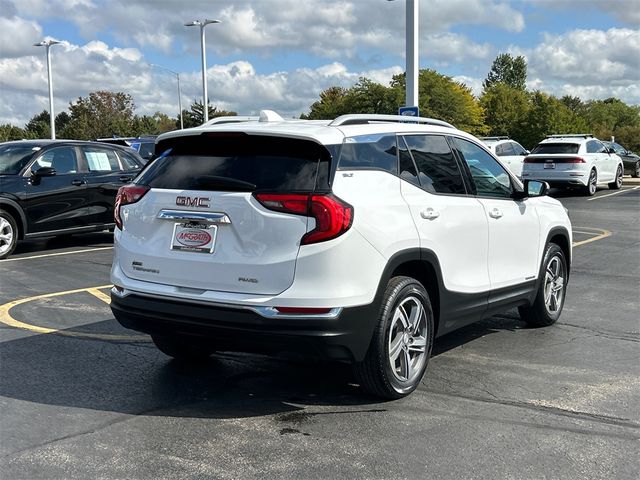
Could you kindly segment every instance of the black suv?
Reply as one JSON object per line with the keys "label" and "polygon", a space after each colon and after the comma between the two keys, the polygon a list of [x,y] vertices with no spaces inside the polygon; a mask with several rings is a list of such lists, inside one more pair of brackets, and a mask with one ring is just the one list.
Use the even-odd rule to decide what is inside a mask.
{"label": "black suv", "polygon": [[628,150],[620,144],[613,142],[604,141],[603,143],[608,147],[613,149],[616,154],[622,159],[624,166],[624,174],[628,174],[635,178],[640,177],[640,156],[631,151]]}
{"label": "black suv", "polygon": [[113,227],[113,211],[115,196],[119,187],[131,181],[146,163],[136,152],[126,147],[90,142],[59,140],[12,141],[0,144],[0,260],[7,257],[14,251],[18,239],[105,230]]}

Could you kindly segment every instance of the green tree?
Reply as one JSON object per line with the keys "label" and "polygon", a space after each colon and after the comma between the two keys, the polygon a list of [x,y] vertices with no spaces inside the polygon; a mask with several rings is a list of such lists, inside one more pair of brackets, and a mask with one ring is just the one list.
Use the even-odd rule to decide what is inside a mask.
{"label": "green tree", "polygon": [[498,83],[503,83],[516,89],[524,91],[526,89],[527,69],[527,62],[523,56],[514,57],[508,53],[504,53],[498,55],[493,62],[490,70],[483,84],[485,90]]}
{"label": "green tree", "polygon": [[310,108],[309,114],[303,114],[300,118],[307,119],[333,119],[344,114],[351,113],[346,103],[347,89],[338,86],[334,86],[325,90],[320,93],[320,99],[312,104]]}
{"label": "green tree", "polygon": [[607,139],[614,135],[616,131],[624,127],[635,127],[640,126],[640,106],[632,106],[628,105],[616,98],[610,98],[605,100],[589,101],[585,103],[584,108],[583,116],[593,134],[602,139]]}
{"label": "green tree", "polygon": [[[27,123],[24,128],[25,138],[34,139],[43,139],[50,138],[51,134],[50,129],[50,119],[48,110],[43,110],[43,111],[33,116]],[[70,117],[68,113],[63,111],[56,116],[55,121],[57,137],[61,137],[59,134],[69,121]]]}
{"label": "green tree", "polygon": [[[461,129],[476,135],[481,135],[487,133],[488,129],[484,122],[484,113],[483,109],[472,93],[470,88],[430,69],[422,69],[419,74],[419,100],[420,116],[431,117],[446,121]],[[387,101],[391,104],[404,104],[405,88],[405,74],[393,76],[391,87],[394,91],[393,98]],[[396,111],[390,113],[397,113],[397,106]]]}
{"label": "green tree", "polygon": [[629,150],[640,153],[640,125],[628,125],[617,127],[614,131],[615,141],[623,146]]}
{"label": "green tree", "polygon": [[497,83],[486,89],[485,89],[480,99],[480,104],[483,108],[485,113],[485,121],[488,127],[488,134],[493,135],[506,135],[520,142],[524,139],[518,138],[522,132],[523,126],[523,122],[527,115],[529,108],[529,98],[526,92],[512,87],[503,83]]}
{"label": "green tree", "polygon": [[103,137],[110,137],[114,135],[123,136],[130,136],[133,129],[135,106],[131,95],[121,92],[98,91],[90,93],[87,98],[79,97],[75,103],[71,102],[69,107],[70,119],[62,130],[61,137],[88,140]]}
{"label": "green tree", "polygon": [[159,134],[174,130],[180,127],[179,118],[173,118],[161,112],[157,112],[152,116],[156,124],[156,129],[155,133]]}
{"label": "green tree", "polygon": [[348,89],[345,98],[344,106],[349,110],[344,113],[392,114],[396,114],[398,106],[395,103],[395,97],[394,92],[390,88],[363,77],[361,77],[355,85]]}
{"label": "green tree", "polygon": [[28,138],[41,139],[50,138],[51,134],[50,129],[50,118],[49,113],[46,109],[41,112],[33,116],[26,124],[24,128],[26,134]]}
{"label": "green tree", "polygon": [[568,109],[575,113],[579,115],[583,115],[584,113],[585,105],[579,97],[575,96],[566,95],[559,99]]}
{"label": "green tree", "polygon": [[10,124],[2,124],[0,127],[0,142],[4,142],[8,141],[19,140],[26,138],[25,132],[23,129]]}
{"label": "green tree", "polygon": [[584,133],[587,129],[587,125],[584,119],[573,112],[560,100],[554,97],[536,90],[530,96],[530,106],[517,134],[517,138],[525,147],[530,149],[547,136],[551,134],[576,133]]}
{"label": "green tree", "polygon": [[[195,101],[191,105],[189,110],[183,110],[183,118],[184,128],[196,127],[202,125],[204,117],[204,110],[202,102]],[[238,114],[232,111],[220,110],[210,104],[208,106],[208,117],[211,119],[222,116],[235,116]],[[179,117],[176,123],[177,128],[179,128]]]}

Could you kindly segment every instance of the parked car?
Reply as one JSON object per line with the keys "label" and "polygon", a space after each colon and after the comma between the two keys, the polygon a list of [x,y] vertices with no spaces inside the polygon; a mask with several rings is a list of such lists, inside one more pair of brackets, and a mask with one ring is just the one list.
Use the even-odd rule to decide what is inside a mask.
{"label": "parked car", "polygon": [[121,188],[116,201],[114,258],[111,274],[111,307],[116,319],[127,328],[149,333],[158,349],[179,360],[201,361],[216,351],[254,351],[295,350],[352,363],[360,385],[370,393],[397,399],[414,391],[424,375],[435,337],[517,306],[523,319],[532,326],[551,325],[561,316],[571,261],[572,232],[568,215],[559,201],[545,196],[548,185],[535,181],[519,182],[478,139],[440,120],[390,115],[345,115],[330,121],[286,121],[274,112],[262,111],[259,121],[215,125],[168,133],[158,137],[158,151],[164,152],[131,184]]}
{"label": "parked car", "polygon": [[135,137],[109,137],[96,139],[97,142],[106,143],[130,147],[137,152],[144,161],[148,162],[152,160],[156,157],[155,152],[155,143],[156,135],[149,135],[151,136]]}
{"label": "parked car", "polygon": [[492,137],[482,137],[480,138],[491,151],[519,178],[521,178],[524,159],[530,152],[524,148],[517,142],[511,139],[507,136],[496,136]]}
{"label": "parked car", "polygon": [[29,140],[0,143],[0,260],[9,257],[20,239],[104,230],[113,227],[113,209],[116,193],[120,186],[131,181],[145,163],[136,152],[128,148],[99,143],[65,140]]}
{"label": "parked car", "polygon": [[616,154],[622,159],[624,166],[624,173],[633,177],[636,178],[640,177],[640,156],[628,150],[619,144],[614,142],[610,142],[604,141],[603,143],[608,147],[613,149]]}
{"label": "parked car", "polygon": [[561,187],[580,187],[585,194],[591,196],[596,193],[598,185],[607,185],[611,189],[618,189],[622,187],[623,165],[621,158],[601,141],[589,134],[566,134],[562,135],[551,135],[539,143],[524,160],[522,178],[546,181],[552,186]]}

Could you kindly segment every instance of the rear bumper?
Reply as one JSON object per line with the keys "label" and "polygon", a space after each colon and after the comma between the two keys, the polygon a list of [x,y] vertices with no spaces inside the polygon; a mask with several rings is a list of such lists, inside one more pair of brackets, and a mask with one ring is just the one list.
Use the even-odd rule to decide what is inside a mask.
{"label": "rear bumper", "polygon": [[343,309],[336,318],[302,318],[294,319],[266,318],[249,309],[186,302],[165,297],[157,298],[133,294],[122,297],[111,293],[111,308],[116,319],[123,327],[150,334],[178,334],[197,337],[211,341],[217,350],[268,353],[282,351],[302,352],[306,355],[350,362],[363,360],[369,346],[377,317],[377,310],[374,304]]}
{"label": "rear bumper", "polygon": [[543,173],[529,172],[522,175],[522,180],[532,180],[545,181],[552,187],[586,186],[588,183],[588,175],[580,173],[576,173],[570,176],[568,175],[546,175]]}

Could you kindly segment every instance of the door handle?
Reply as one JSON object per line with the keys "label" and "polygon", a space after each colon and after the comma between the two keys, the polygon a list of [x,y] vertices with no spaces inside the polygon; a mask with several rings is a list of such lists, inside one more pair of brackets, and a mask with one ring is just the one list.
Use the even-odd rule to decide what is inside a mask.
{"label": "door handle", "polygon": [[81,186],[86,184],[87,183],[85,180],[75,179],[70,183],[75,186]]}
{"label": "door handle", "polygon": [[130,182],[132,180],[133,176],[120,176],[119,179],[122,182]]}
{"label": "door handle", "polygon": [[421,216],[422,218],[432,220],[438,218],[440,214],[439,212],[430,207],[421,212]]}
{"label": "door handle", "polygon": [[502,217],[503,215],[503,214],[500,209],[496,208],[494,208],[489,212],[489,216],[493,218],[498,219]]}

